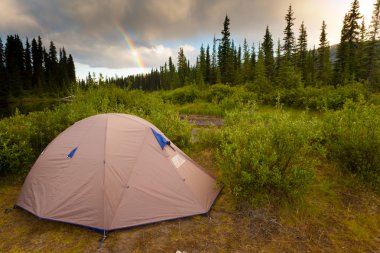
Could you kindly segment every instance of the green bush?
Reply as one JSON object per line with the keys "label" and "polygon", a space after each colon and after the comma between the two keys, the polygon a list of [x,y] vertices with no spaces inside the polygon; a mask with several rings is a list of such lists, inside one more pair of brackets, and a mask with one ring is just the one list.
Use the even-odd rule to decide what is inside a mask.
{"label": "green bush", "polygon": [[196,147],[197,147],[204,150],[205,149],[211,148],[212,149],[216,148],[220,146],[222,142],[222,131],[220,128],[216,127],[211,127],[207,128],[201,128],[196,130],[198,130],[195,137],[195,141]]}
{"label": "green bush", "polygon": [[310,143],[314,133],[313,128],[314,122],[301,118],[295,120],[290,118],[285,112],[279,112],[273,115],[267,115],[257,116],[249,105],[246,109],[232,112],[228,114],[225,120],[226,125],[222,132],[222,139],[217,156],[217,160],[221,173],[220,182],[229,188],[237,199],[245,201],[253,205],[270,200],[285,197],[289,199],[296,199],[302,195],[313,177],[314,160],[307,157],[311,149]]}
{"label": "green bush", "polygon": [[205,97],[206,101],[211,102],[213,102],[217,104],[224,99],[229,96],[233,94],[233,88],[227,85],[221,84],[217,84],[210,86],[210,87],[206,92]]}
{"label": "green bush", "polygon": [[220,105],[223,110],[223,111],[227,111],[245,106],[246,104],[253,103],[257,100],[257,98],[256,94],[247,90],[246,87],[242,86],[236,86],[238,87],[233,87],[232,90],[233,91],[230,95],[225,97],[220,101]]}
{"label": "green bush", "polygon": [[326,86],[318,88],[309,86],[304,88],[305,87],[300,87],[292,89],[279,89],[272,92],[268,94],[262,94],[261,99],[266,103],[273,104],[273,105],[277,103],[280,98],[280,102],[288,106],[303,108],[307,108],[315,110],[328,109],[334,109],[334,110],[342,108],[345,102],[350,99],[354,101],[358,101],[359,97],[366,95],[366,89],[364,85],[360,83],[353,83],[335,88],[332,86]]}
{"label": "green bush", "polygon": [[182,87],[174,90],[165,92],[163,96],[165,101],[170,101],[171,103],[178,104],[183,105],[181,104],[191,103],[195,101],[200,95],[199,91],[195,85],[189,85]]}
{"label": "green bush", "polygon": [[338,161],[344,168],[365,180],[371,185],[375,186],[378,190],[380,186],[380,110],[379,106],[369,105],[362,102],[355,103],[349,100],[341,111],[329,112],[325,114],[323,132],[329,158]]}

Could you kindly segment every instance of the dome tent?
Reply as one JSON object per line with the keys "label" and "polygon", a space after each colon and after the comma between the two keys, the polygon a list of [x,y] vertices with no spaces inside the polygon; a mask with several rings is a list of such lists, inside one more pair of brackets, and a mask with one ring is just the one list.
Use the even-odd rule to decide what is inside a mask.
{"label": "dome tent", "polygon": [[205,213],[209,211],[220,190],[216,186],[214,178],[207,173],[171,142],[152,124],[135,116],[124,114],[99,114],[77,122],[57,136],[43,151],[28,174],[16,203],[20,207],[41,218],[81,225],[105,232],[117,229]]}

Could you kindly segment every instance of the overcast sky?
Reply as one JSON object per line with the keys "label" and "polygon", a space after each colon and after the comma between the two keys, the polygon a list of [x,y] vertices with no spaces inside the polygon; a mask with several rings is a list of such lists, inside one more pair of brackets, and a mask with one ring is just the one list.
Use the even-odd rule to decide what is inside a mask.
{"label": "overcast sky", "polygon": [[[41,36],[46,46],[52,39],[58,48],[64,46],[67,52],[72,54],[76,65],[77,76],[83,79],[88,72],[102,72],[105,76],[124,75],[142,72],[154,67],[159,67],[171,56],[176,57],[179,47],[183,47],[186,55],[193,63],[202,43],[212,43],[213,36],[220,37],[226,13],[231,18],[231,37],[239,44],[246,38],[249,44],[257,44],[262,40],[267,24],[276,45],[279,38],[282,40],[285,23],[284,18],[290,3],[293,7],[295,20],[294,30],[297,37],[300,24],[304,21],[308,35],[309,47],[318,46],[318,42],[322,20],[326,20],[329,44],[338,43],[344,15],[350,8],[352,0],[294,0],[290,1],[278,0],[79,0],[0,0],[0,35],[3,40],[10,34],[19,34],[22,39]],[[375,0],[359,0],[361,13],[365,16],[366,24],[369,24]],[[124,31],[129,38],[125,39]]]}

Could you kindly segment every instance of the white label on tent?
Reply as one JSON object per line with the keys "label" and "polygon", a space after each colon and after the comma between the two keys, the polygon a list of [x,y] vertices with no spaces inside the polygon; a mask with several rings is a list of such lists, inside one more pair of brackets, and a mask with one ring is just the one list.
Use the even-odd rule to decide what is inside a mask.
{"label": "white label on tent", "polygon": [[171,158],[171,160],[174,166],[178,169],[186,160],[179,155],[178,154],[176,155],[175,156]]}

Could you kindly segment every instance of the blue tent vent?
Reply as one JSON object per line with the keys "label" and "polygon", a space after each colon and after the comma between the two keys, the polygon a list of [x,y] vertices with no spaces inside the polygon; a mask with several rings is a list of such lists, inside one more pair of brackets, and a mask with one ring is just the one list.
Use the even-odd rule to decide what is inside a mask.
{"label": "blue tent vent", "polygon": [[170,143],[170,141],[169,141],[163,136],[157,132],[152,128],[151,129],[152,131],[159,144],[161,147],[161,149],[164,149],[165,145],[171,144]]}
{"label": "blue tent vent", "polygon": [[78,148],[78,146],[74,148],[67,156],[67,158],[72,158],[75,154]]}

